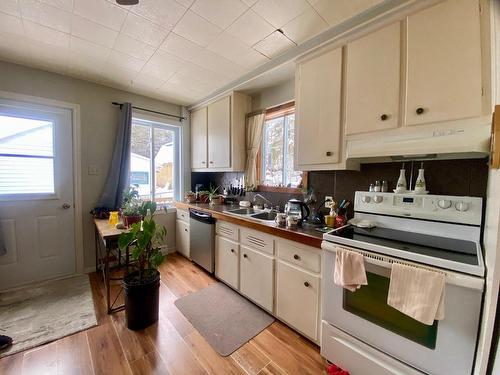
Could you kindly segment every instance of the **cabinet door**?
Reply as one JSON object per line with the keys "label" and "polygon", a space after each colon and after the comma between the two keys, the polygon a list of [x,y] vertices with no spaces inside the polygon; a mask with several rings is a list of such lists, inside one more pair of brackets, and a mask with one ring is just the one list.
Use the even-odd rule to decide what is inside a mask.
{"label": "cabinet door", "polygon": [[478,1],[470,0],[448,0],[408,17],[407,44],[407,87],[406,124],[412,125],[477,116],[481,116],[481,45],[479,7]]}
{"label": "cabinet door", "polygon": [[215,261],[215,273],[217,277],[236,289],[238,289],[239,273],[239,245],[236,243],[218,235],[216,236]]}
{"label": "cabinet door", "polygon": [[209,168],[226,168],[230,167],[231,131],[231,102],[230,95],[213,103],[208,106],[208,154]]}
{"label": "cabinet door", "polygon": [[313,340],[317,340],[319,304],[319,297],[320,277],[287,264],[278,260],[277,269],[277,290],[276,313],[277,317],[285,321],[298,330],[306,335]]}
{"label": "cabinet door", "polygon": [[393,128],[398,127],[400,80],[400,23],[396,23],[352,42],[347,47],[347,68],[346,77],[347,81],[346,106],[346,134],[353,134]]}
{"label": "cabinet door", "polygon": [[192,112],[191,117],[191,148],[192,164],[192,168],[207,168],[207,106]]}
{"label": "cabinet door", "polygon": [[338,163],[340,159],[340,139],[341,119],[340,115],[341,97],[342,49],[337,49],[300,63],[297,68],[297,90],[296,95],[297,99],[296,142],[296,164],[298,168],[309,165]]}
{"label": "cabinet door", "polygon": [[252,250],[242,245],[240,251],[240,292],[270,312],[274,311],[273,310],[274,276],[274,258]]}
{"label": "cabinet door", "polygon": [[180,220],[176,220],[176,246],[177,252],[188,258],[190,257],[190,252],[189,225],[185,222]]}

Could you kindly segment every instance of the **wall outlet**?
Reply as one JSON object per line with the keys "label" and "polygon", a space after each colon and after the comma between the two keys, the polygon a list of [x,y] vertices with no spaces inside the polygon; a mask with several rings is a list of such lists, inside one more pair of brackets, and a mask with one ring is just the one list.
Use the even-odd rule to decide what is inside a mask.
{"label": "wall outlet", "polygon": [[333,201],[333,197],[331,196],[325,196],[325,207],[327,208],[331,208],[331,204]]}

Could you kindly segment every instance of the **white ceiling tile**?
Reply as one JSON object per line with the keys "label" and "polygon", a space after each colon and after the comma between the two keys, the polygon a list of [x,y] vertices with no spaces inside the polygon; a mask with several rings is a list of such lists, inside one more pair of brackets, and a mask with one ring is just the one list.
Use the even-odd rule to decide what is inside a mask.
{"label": "white ceiling tile", "polygon": [[26,37],[47,44],[54,46],[69,48],[70,35],[30,21],[24,19],[23,23]]}
{"label": "white ceiling tile", "polygon": [[77,37],[71,35],[70,40],[70,51],[72,56],[79,56],[83,59],[91,59],[103,62],[107,61],[111,51],[111,49]]}
{"label": "white ceiling tile", "polygon": [[114,30],[119,31],[127,15],[127,11],[105,0],[74,0],[74,13]]}
{"label": "white ceiling tile", "polygon": [[241,0],[250,7],[254,5],[258,0]]}
{"label": "white ceiling tile", "polygon": [[114,50],[112,50],[108,59],[108,66],[112,67],[116,67],[132,71],[139,72],[145,64],[146,60],[136,58],[121,52]]}
{"label": "white ceiling tile", "polygon": [[138,5],[131,7],[131,12],[141,16],[169,30],[171,30],[180,19],[188,8],[173,0],[141,0]]}
{"label": "white ceiling tile", "polygon": [[312,5],[318,12],[328,23],[331,26],[335,26],[348,19],[380,3],[385,0],[358,0],[354,1],[350,0],[338,0],[334,1],[330,0],[316,0]]}
{"label": "white ceiling tile", "polygon": [[[275,27],[275,28],[279,28],[306,11],[311,9],[311,6],[304,0],[260,0],[251,8]],[[335,2],[332,0],[325,0],[328,1]]]}
{"label": "white ceiling tile", "polygon": [[168,36],[160,47],[161,49],[181,58],[188,61],[192,61],[195,57],[200,55],[205,49],[197,44],[186,39],[172,32]]}
{"label": "white ceiling tile", "polygon": [[215,41],[208,46],[208,49],[245,68],[252,68],[259,65],[268,60],[267,58],[238,39],[224,32],[225,33],[220,34]]}
{"label": "white ceiling tile", "polygon": [[0,13],[0,32],[4,32],[6,33],[20,35],[24,35],[24,33],[23,24],[21,19],[17,17],[3,13]]}
{"label": "white ceiling tile", "polygon": [[305,41],[327,29],[329,27],[327,23],[320,17],[314,9],[310,10],[300,15],[282,27],[283,32],[291,39],[296,43],[299,44]]}
{"label": "white ceiling tile", "polygon": [[192,11],[188,10],[184,16],[179,22],[174,29],[175,33],[201,46],[206,46],[213,41],[222,30],[220,28],[201,17]]}
{"label": "white ceiling tile", "polygon": [[175,0],[179,3],[183,5],[187,8],[188,8],[193,4],[194,0]]}
{"label": "white ceiling tile", "polygon": [[150,21],[142,17],[129,12],[122,28],[121,32],[136,39],[156,47],[160,45],[168,34],[169,34],[169,30],[154,24]]}
{"label": "white ceiling tile", "polygon": [[114,45],[118,32],[107,28],[77,15],[73,15],[72,24],[72,35],[76,36],[81,38],[104,46],[110,48]]}
{"label": "white ceiling tile", "polygon": [[155,90],[162,86],[166,81],[162,80],[157,77],[149,75],[145,73],[141,72],[133,79],[133,86],[138,88],[141,89],[146,89]]}
{"label": "white ceiling tile", "polygon": [[51,5],[58,8],[66,11],[71,12],[73,11],[73,0],[41,0],[41,2]]}
{"label": "white ceiling tile", "polygon": [[37,0],[20,0],[19,3],[20,8],[23,19],[24,19],[61,31],[67,33],[71,32],[71,13],[40,2]]}
{"label": "white ceiling tile", "polygon": [[114,49],[123,53],[127,54],[131,56],[139,59],[148,60],[152,56],[156,49],[157,48],[141,41],[135,39],[124,34],[119,34],[115,42]]}
{"label": "white ceiling tile", "polygon": [[117,85],[113,87],[123,88],[126,89],[132,85],[132,79],[137,75],[136,71],[119,68],[112,66],[106,66],[102,72],[102,78],[103,83]]}
{"label": "white ceiling tile", "polygon": [[254,45],[258,41],[271,34],[275,29],[275,28],[254,11],[250,9],[246,12],[225,30],[230,34],[241,40],[250,46]]}
{"label": "white ceiling tile", "polygon": [[160,78],[166,80],[183,67],[187,62],[162,50],[157,50],[143,68],[141,72],[146,74]]}
{"label": "white ceiling tile", "polygon": [[289,39],[279,31],[275,32],[259,42],[254,46],[254,50],[255,49],[267,57],[272,58],[281,54],[287,50],[297,45]]}
{"label": "white ceiling tile", "polygon": [[[182,67],[177,73],[179,75],[181,74],[185,76],[195,80],[202,82],[220,86],[228,82],[229,78],[223,76],[217,73],[210,71],[203,67],[197,65],[193,63],[186,62]],[[193,87],[190,88],[193,89]]]}
{"label": "white ceiling tile", "polygon": [[212,23],[223,29],[227,28],[230,25],[241,15],[248,9],[248,6],[239,0],[213,0],[209,1],[205,0],[196,0],[190,9],[192,10]]}
{"label": "white ceiling tile", "polygon": [[68,72],[73,72],[78,73],[78,77],[83,78],[87,74],[94,76],[99,75],[106,66],[107,59],[107,55],[105,59],[77,52],[70,51],[68,57]]}
{"label": "white ceiling tile", "polygon": [[21,16],[20,9],[18,4],[18,0],[1,0],[0,3],[0,12],[1,12],[16,16]]}
{"label": "white ceiling tile", "polygon": [[43,68],[60,73],[65,73],[67,67],[68,55],[69,51],[66,46],[57,46],[44,43],[31,43],[29,47],[31,54],[32,54],[32,58],[38,67]]}
{"label": "white ceiling tile", "polygon": [[193,57],[190,61],[211,71],[231,79],[235,79],[245,74],[248,70],[229,60],[209,50],[205,49]]}

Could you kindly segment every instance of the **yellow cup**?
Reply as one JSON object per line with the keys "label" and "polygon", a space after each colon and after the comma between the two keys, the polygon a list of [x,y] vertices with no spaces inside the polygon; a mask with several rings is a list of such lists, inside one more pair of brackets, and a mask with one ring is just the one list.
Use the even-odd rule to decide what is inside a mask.
{"label": "yellow cup", "polygon": [[333,228],[334,227],[335,219],[336,216],[334,215],[325,215],[325,220],[326,226]]}
{"label": "yellow cup", "polygon": [[114,226],[115,225],[119,222],[119,212],[117,211],[110,211],[109,216],[109,224]]}

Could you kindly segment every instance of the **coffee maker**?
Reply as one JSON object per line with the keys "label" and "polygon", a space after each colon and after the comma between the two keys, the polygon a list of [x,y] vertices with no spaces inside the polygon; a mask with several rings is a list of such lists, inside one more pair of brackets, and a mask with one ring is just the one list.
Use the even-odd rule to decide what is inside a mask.
{"label": "coffee maker", "polygon": [[299,218],[299,223],[306,221],[310,213],[310,211],[307,205],[303,202],[297,199],[290,199],[285,206],[285,213],[289,216],[293,215],[294,216],[298,216]]}

